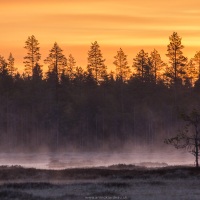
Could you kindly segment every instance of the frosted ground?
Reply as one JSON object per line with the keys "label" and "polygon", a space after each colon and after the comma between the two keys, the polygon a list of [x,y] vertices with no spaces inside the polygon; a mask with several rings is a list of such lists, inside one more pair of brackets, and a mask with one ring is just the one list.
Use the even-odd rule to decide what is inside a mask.
{"label": "frosted ground", "polygon": [[51,184],[47,183],[23,184],[20,183],[16,184],[9,184],[1,186],[0,193],[0,199],[5,200],[3,199],[38,200],[43,199],[48,200],[55,199],[57,200],[76,199],[80,200],[85,199],[133,199],[140,200],[147,199],[151,200],[160,199],[170,200],[175,199],[179,200],[182,199],[190,199],[192,200],[199,199],[200,191],[199,187],[200,181],[196,180],[187,180],[187,183],[183,180],[169,180],[153,179],[143,180],[139,179],[135,180],[116,180],[114,181],[109,180],[83,181],[79,181],[64,183]]}
{"label": "frosted ground", "polygon": [[151,200],[156,199],[176,199],[180,200],[185,199],[199,199],[200,195],[200,171],[190,167],[185,167],[187,168],[180,167],[152,169],[140,168],[133,166],[118,165],[106,168],[75,169],[61,170],[48,170],[26,169],[18,167],[2,167],[0,170],[1,174],[0,178],[1,182],[0,189],[0,199],[3,200],[11,199],[28,200],[58,200],[75,199],[79,200],[86,199],[133,199],[140,200],[147,199]]}
{"label": "frosted ground", "polygon": [[192,167],[173,167],[151,168],[152,169],[138,167],[133,165],[113,165],[115,166],[100,168],[86,168],[59,170],[49,170],[27,169],[20,167],[0,167],[0,199],[3,200],[13,199],[18,200],[64,200],[71,199],[69,200],[100,199],[130,199],[141,200],[146,199],[150,200],[161,199],[167,200],[168,199],[178,200],[183,199],[192,200],[199,199],[200,195],[200,170]]}
{"label": "frosted ground", "polygon": [[173,151],[169,150],[164,152],[160,151],[146,151],[126,153],[44,153],[31,154],[17,153],[1,153],[0,156],[0,183],[0,200],[72,200],[110,199],[157,200],[178,199],[176,200],[187,199],[191,200],[199,199],[200,195],[200,170],[196,169],[192,166],[194,161],[192,156],[183,151]]}

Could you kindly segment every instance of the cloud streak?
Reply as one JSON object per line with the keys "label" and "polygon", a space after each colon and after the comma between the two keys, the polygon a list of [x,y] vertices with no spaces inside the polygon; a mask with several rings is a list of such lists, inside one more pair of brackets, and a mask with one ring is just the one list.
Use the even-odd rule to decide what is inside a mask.
{"label": "cloud streak", "polygon": [[[126,54],[133,54],[137,47],[147,48],[156,46],[165,47],[169,42],[168,38],[173,31],[177,31],[183,38],[183,42],[190,50],[191,54],[200,48],[200,30],[199,26],[200,16],[200,0],[161,0],[145,0],[141,1],[131,0],[95,0],[88,0],[84,1],[80,0],[42,0],[29,1],[21,0],[12,0],[8,1],[0,0],[0,18],[1,34],[0,41],[1,43],[0,54],[3,55],[15,49],[18,49],[16,61],[22,64],[22,60],[25,52],[23,48],[25,40],[31,35],[34,34],[41,44],[41,49],[51,48],[51,45],[56,41],[64,46],[70,46],[74,51],[75,55],[81,62],[86,59],[82,57],[88,55],[82,54],[80,48],[75,48],[78,46],[84,46],[84,50],[90,43],[96,40],[100,43],[102,47],[109,47],[112,51],[112,55],[120,47],[128,47]],[[49,52],[42,52],[46,55]],[[164,52],[163,48],[159,49]],[[131,47],[134,50],[130,51]],[[77,63],[81,65],[84,63]],[[110,65],[113,63],[110,61]]]}

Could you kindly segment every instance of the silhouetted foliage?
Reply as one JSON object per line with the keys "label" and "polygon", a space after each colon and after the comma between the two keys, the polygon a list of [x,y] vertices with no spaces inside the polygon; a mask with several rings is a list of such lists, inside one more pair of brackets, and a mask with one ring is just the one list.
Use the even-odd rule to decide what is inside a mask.
{"label": "silhouetted foliage", "polygon": [[73,56],[70,54],[67,60],[67,66],[66,73],[70,79],[74,79],[74,78],[76,71],[76,62]]}
{"label": "silhouetted foliage", "polygon": [[16,74],[17,68],[15,68],[15,60],[11,52],[8,58],[7,69],[8,67],[8,73],[12,76],[14,76]]}
{"label": "silhouetted foliage", "polygon": [[156,83],[159,79],[160,81],[163,77],[162,76],[163,73],[162,72],[166,64],[161,60],[161,57],[157,50],[154,49],[151,53],[150,56],[149,61],[150,59],[150,64],[152,69],[152,73],[155,81]]}
{"label": "silhouetted foliage", "polygon": [[170,64],[166,71],[166,76],[167,76],[171,79],[172,83],[176,83],[175,84],[181,81],[183,76],[185,73],[185,68],[187,61],[187,59],[183,54],[182,50],[184,47],[181,43],[182,38],[176,33],[178,32],[173,32],[173,34],[169,37],[170,43],[167,47],[168,54],[167,52],[166,56],[169,57],[169,64]]}
{"label": "silhouetted foliage", "polygon": [[129,80],[129,79],[131,75],[131,71],[129,65],[128,67],[127,55],[125,55],[125,54],[121,48],[120,48],[118,52],[117,50],[117,55],[113,58],[115,58],[115,61],[113,63],[116,67],[116,77],[122,80],[122,81],[126,81]]}
{"label": "silhouetted foliage", "polygon": [[90,50],[88,52],[88,61],[87,70],[89,74],[93,75],[97,83],[104,80],[104,78],[106,75],[106,68],[105,63],[104,65],[105,60],[102,55],[99,44],[98,44],[96,40],[95,42],[91,44]]}
{"label": "silhouetted foliage", "polygon": [[56,81],[59,82],[60,77],[62,73],[66,71],[67,61],[67,60],[64,54],[62,53],[63,51],[58,45],[55,41],[54,45],[50,51],[49,56],[43,61],[47,64],[48,64],[49,69],[48,73],[50,73],[55,76]]}
{"label": "silhouetted foliage", "polygon": [[195,64],[196,70],[198,75],[198,79],[200,79],[200,50],[199,52],[198,50],[194,56],[193,60]]}
{"label": "silhouetted foliage", "polygon": [[27,55],[24,57],[25,71],[28,76],[32,76],[33,72],[33,69],[36,64],[37,63],[38,63],[41,57],[41,55],[39,51],[40,49],[38,40],[36,39],[34,35],[30,36],[29,36],[25,43],[25,47],[24,47],[27,51]]}
{"label": "silhouetted foliage", "polygon": [[[0,58],[0,150],[4,149],[9,150],[31,150],[36,151],[42,148],[47,148],[51,150],[89,150],[93,149],[97,150],[104,149],[120,150],[123,148],[134,147],[139,144],[140,146],[148,144],[152,147],[162,144],[163,139],[167,136],[172,137],[174,131],[181,125],[177,117],[177,107],[186,108],[192,106],[198,106],[200,101],[200,84],[197,76],[192,75],[192,70],[197,71],[197,65],[193,59],[190,64],[182,63],[182,59],[174,61],[170,53],[170,64],[168,67],[173,71],[172,76],[165,77],[166,64],[164,64],[158,51],[154,50],[149,54],[143,50],[139,51],[134,59],[132,75],[127,62],[127,57],[121,48],[120,48],[115,57],[114,63],[116,67],[116,72],[107,72],[103,57],[99,46],[97,42],[92,43],[88,55],[88,65],[86,69],[76,65],[75,59],[71,54],[66,58],[61,48],[55,42],[45,61],[49,68],[47,72],[42,70],[42,65],[37,62],[40,57],[37,40],[35,46],[37,54],[31,54],[26,60],[31,68],[31,76],[27,76],[26,72],[19,73],[15,70],[13,57],[11,53],[7,62],[1,55]],[[177,59],[182,58],[182,47],[180,37],[174,33],[174,36],[177,40]],[[180,77],[181,84],[174,86],[175,78],[175,68],[176,70],[176,83]],[[174,45],[172,40],[169,52]],[[183,67],[185,74],[180,71]],[[30,43],[32,37],[28,37]]]}
{"label": "silhouetted foliage", "polygon": [[135,71],[135,75],[139,78],[145,82],[150,80],[152,77],[152,66],[150,62],[149,61],[148,53],[146,53],[143,49],[135,56],[137,57],[133,59],[133,66]]}

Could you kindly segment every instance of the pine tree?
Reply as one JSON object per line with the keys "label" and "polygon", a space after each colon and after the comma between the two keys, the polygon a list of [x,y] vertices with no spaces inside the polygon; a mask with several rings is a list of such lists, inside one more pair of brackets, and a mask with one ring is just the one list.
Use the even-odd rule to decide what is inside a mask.
{"label": "pine tree", "polygon": [[150,72],[149,67],[150,67],[149,64],[148,53],[144,53],[146,52],[142,49],[136,56],[133,60],[133,67],[135,71],[136,76],[140,78],[142,78],[143,81],[149,73]]}
{"label": "pine tree", "polygon": [[70,54],[67,60],[67,68],[66,72],[70,79],[73,79],[75,74],[76,68],[76,62],[73,56]]}
{"label": "pine tree", "polygon": [[41,54],[39,52],[40,49],[38,41],[35,37],[35,36],[31,35],[33,36],[29,36],[25,43],[25,47],[24,47],[27,51],[27,56],[24,57],[25,70],[27,75],[30,76],[32,76],[33,72],[33,69],[36,64],[37,63],[38,63],[41,57]]}
{"label": "pine tree", "polygon": [[58,81],[62,73],[65,72],[67,64],[67,60],[64,54],[62,53],[63,51],[58,45],[55,41],[54,45],[50,51],[49,56],[43,61],[47,64],[48,64],[49,69],[49,73],[51,73],[55,74],[56,80]]}
{"label": "pine tree", "polygon": [[126,81],[130,78],[131,74],[131,71],[129,65],[128,67],[127,54],[126,56],[121,48],[119,49],[121,50],[117,51],[117,55],[113,58],[115,58],[115,61],[113,63],[116,67],[116,75],[118,79],[119,77],[122,81]]}
{"label": "pine tree", "polygon": [[197,68],[198,74],[198,79],[200,79],[200,51],[197,51],[193,59],[194,63]]}
{"label": "pine tree", "polygon": [[168,54],[167,52],[166,56],[169,57],[169,62],[170,66],[169,67],[169,71],[166,72],[166,75],[171,78],[172,83],[176,83],[177,81],[182,80],[182,78],[185,73],[185,67],[187,62],[187,58],[183,56],[183,54],[182,50],[184,47],[181,43],[182,38],[176,33],[178,32],[173,32],[173,34],[169,37],[170,43],[167,47]]}
{"label": "pine tree", "polygon": [[8,61],[7,66],[9,75],[14,76],[16,74],[17,68],[16,69],[14,65],[15,63],[14,64],[15,60],[11,52],[8,58]]}
{"label": "pine tree", "polygon": [[154,79],[157,83],[157,80],[161,78],[164,66],[165,66],[165,64],[161,59],[161,57],[157,50],[154,49],[150,54],[150,62],[152,67],[152,71],[154,78]]}
{"label": "pine tree", "polygon": [[196,80],[197,82],[198,76],[198,72],[195,65],[194,60],[195,59],[190,59],[190,60],[187,64],[185,68],[185,72],[184,79],[185,85],[189,85],[191,88],[194,84]]}
{"label": "pine tree", "polygon": [[50,51],[49,56],[43,61],[47,64],[48,64],[49,69],[47,75],[47,81],[51,87],[51,92],[53,93],[51,101],[52,105],[52,112],[54,116],[54,120],[52,122],[53,125],[51,126],[54,126],[54,132],[56,140],[56,146],[57,150],[59,148],[60,138],[60,130],[61,116],[58,114],[60,113],[62,108],[60,106],[60,94],[58,90],[59,90],[59,85],[61,81],[61,77],[65,72],[67,64],[67,60],[64,54],[63,55],[63,50],[59,47],[57,43],[55,42],[51,50]]}
{"label": "pine tree", "polygon": [[[0,89],[1,99],[4,93],[5,94],[11,93],[9,92],[13,91],[12,84],[12,78],[9,74],[8,69],[8,65],[6,61],[3,56],[0,55]],[[7,95],[6,94],[6,99],[7,99]]]}
{"label": "pine tree", "polygon": [[3,56],[0,55],[0,73],[4,74],[4,73],[8,74],[8,66],[6,62],[6,61]]}
{"label": "pine tree", "polygon": [[85,76],[84,71],[82,68],[83,67],[76,67],[74,76],[73,83],[76,85],[82,85],[82,84],[84,81]]}
{"label": "pine tree", "polygon": [[93,75],[97,83],[98,83],[103,80],[106,75],[106,67],[104,63],[105,62],[105,58],[104,60],[101,52],[100,47],[97,42],[96,40],[91,46],[89,51],[88,52],[88,62],[87,69],[88,73]]}
{"label": "pine tree", "polygon": [[33,80],[42,80],[43,74],[42,76],[42,71],[41,67],[37,62],[35,66],[33,69],[33,75],[32,76]]}

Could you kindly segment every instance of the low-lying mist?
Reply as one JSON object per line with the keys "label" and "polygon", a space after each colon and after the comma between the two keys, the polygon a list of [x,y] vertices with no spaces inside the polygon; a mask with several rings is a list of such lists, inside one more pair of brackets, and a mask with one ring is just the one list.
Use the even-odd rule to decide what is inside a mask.
{"label": "low-lying mist", "polygon": [[125,82],[118,79],[109,78],[100,83],[96,82],[90,74],[77,74],[77,77],[73,79],[63,76],[60,81],[51,74],[46,78],[35,79],[21,76],[13,77],[2,76],[0,87],[0,165],[20,165],[26,167],[31,167],[53,169],[80,167],[88,167],[105,166],[118,164],[149,165],[152,163],[165,163],[169,165],[181,165],[194,164],[194,160],[193,156],[183,150],[177,150],[164,144],[164,139],[174,137],[177,133],[186,124],[179,117],[181,108],[187,111],[195,107],[199,106],[200,98],[200,86],[197,84],[193,86],[180,83],[172,84],[166,80],[156,82],[150,79],[147,80],[136,76]]}
{"label": "low-lying mist", "polygon": [[37,168],[42,169],[56,169],[73,168],[96,167],[107,167],[107,166],[120,164],[133,165],[149,167],[163,167],[169,165],[193,165],[194,161],[193,156],[184,150],[179,150],[178,152],[175,148],[166,145],[162,148],[156,148],[140,146],[124,151],[100,151],[88,152],[86,151],[82,152],[78,151],[64,152],[46,152],[48,151],[33,153],[18,152],[16,153],[12,152],[6,153],[0,153],[0,165],[9,165],[7,166],[15,165],[19,165],[25,167]]}

